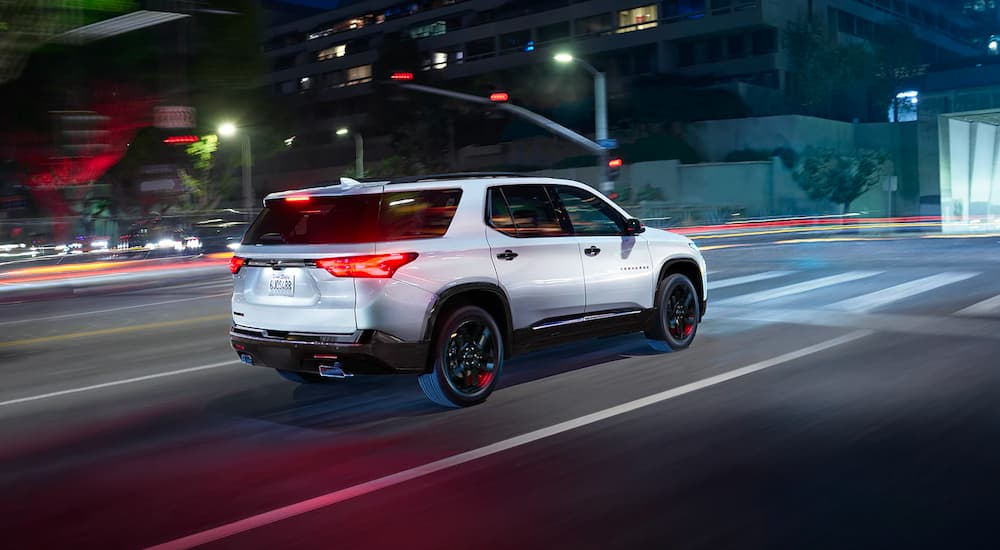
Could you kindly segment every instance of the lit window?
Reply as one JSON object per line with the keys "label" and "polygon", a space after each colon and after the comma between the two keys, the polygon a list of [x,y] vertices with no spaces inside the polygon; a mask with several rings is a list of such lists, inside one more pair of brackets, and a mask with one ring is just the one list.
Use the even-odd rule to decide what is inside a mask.
{"label": "lit window", "polygon": [[628,32],[653,28],[657,26],[657,7],[655,4],[619,11],[618,14],[618,33]]}
{"label": "lit window", "polygon": [[346,44],[341,44],[325,49],[318,52],[317,57],[319,61],[342,57],[346,54]]}
{"label": "lit window", "polygon": [[409,32],[410,37],[415,39],[442,35],[446,34],[447,26],[445,21],[436,21],[431,23],[415,26],[410,29]]}
{"label": "lit window", "polygon": [[440,70],[447,68],[448,56],[447,52],[434,52],[432,55],[432,68]]}
{"label": "lit window", "polygon": [[346,72],[347,76],[347,80],[346,84],[349,85],[357,84],[370,81],[372,76],[372,65],[364,65],[362,66],[348,68]]}

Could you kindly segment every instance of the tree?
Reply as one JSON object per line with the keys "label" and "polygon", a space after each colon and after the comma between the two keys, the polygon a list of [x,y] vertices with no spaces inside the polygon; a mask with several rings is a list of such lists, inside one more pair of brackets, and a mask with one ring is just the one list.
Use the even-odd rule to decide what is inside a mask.
{"label": "tree", "polygon": [[856,81],[864,76],[866,69],[871,63],[871,51],[859,44],[837,44],[825,29],[811,18],[790,23],[783,33],[784,46],[788,53],[791,70],[788,75],[790,92],[794,100],[804,107],[811,107],[828,112],[832,110],[835,92],[846,83]]}
{"label": "tree", "polygon": [[841,154],[829,149],[809,150],[802,160],[799,168],[794,174],[795,180],[812,200],[826,200],[842,205],[843,212],[847,212],[851,203],[867,191],[877,185],[880,180],[882,166],[887,159],[886,153],[879,151],[860,150],[853,154]]}
{"label": "tree", "polygon": [[216,208],[222,200],[231,196],[236,188],[236,182],[233,176],[233,166],[224,166],[216,171],[218,143],[218,137],[214,135],[208,135],[186,147],[186,153],[190,158],[191,170],[181,169],[180,174],[182,183],[189,192],[187,204],[182,205],[192,210],[204,210]]}
{"label": "tree", "polygon": [[892,121],[899,121],[899,112],[900,102],[896,97],[904,80],[920,75],[924,68],[921,56],[921,45],[912,28],[904,23],[897,23],[883,28],[880,36],[876,37],[869,88],[869,93],[872,100],[872,113],[876,116],[884,116],[887,103],[893,110]]}

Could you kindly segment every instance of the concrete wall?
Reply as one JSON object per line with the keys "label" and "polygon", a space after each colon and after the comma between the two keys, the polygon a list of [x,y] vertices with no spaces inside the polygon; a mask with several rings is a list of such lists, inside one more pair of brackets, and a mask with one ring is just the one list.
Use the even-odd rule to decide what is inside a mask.
{"label": "concrete wall", "polygon": [[800,152],[808,147],[824,147],[846,152],[855,149],[855,125],[851,123],[797,115],[780,115],[775,116],[696,122],[687,126],[685,134],[689,142],[707,161],[721,162],[729,152],[745,149],[770,150],[781,147],[789,148]]}
{"label": "concrete wall", "polygon": [[[638,163],[624,168],[618,182],[619,189],[628,188],[631,196],[618,199],[623,203],[633,205],[638,203],[638,194],[648,187],[658,190],[662,200],[653,205],[646,205],[651,211],[634,213],[643,217],[657,216],[662,211],[685,209],[712,211],[738,212],[743,216],[753,217],[798,214],[825,214],[839,212],[839,207],[824,201],[814,201],[808,198],[795,181],[792,174],[777,157],[769,161],[726,163],[707,163],[684,165],[675,160]],[[539,175],[582,181],[596,187],[598,183],[598,172],[595,167],[535,172]],[[869,202],[878,202],[877,197]]]}

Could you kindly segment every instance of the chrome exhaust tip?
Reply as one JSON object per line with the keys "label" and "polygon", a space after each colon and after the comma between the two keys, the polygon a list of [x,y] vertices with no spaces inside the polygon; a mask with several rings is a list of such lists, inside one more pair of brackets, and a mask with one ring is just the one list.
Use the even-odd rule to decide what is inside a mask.
{"label": "chrome exhaust tip", "polygon": [[343,379],[348,378],[353,376],[353,374],[345,372],[338,363],[333,365],[321,365],[318,367],[320,376],[327,378]]}

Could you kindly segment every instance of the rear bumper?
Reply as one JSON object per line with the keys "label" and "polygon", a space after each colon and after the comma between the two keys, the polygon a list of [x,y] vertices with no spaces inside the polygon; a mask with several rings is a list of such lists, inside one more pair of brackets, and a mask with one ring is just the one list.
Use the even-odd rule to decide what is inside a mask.
{"label": "rear bumper", "polygon": [[430,344],[426,342],[405,342],[382,332],[371,330],[358,331],[352,334],[310,334],[269,331],[234,325],[230,332],[231,345],[244,362],[254,365],[305,373],[319,373],[319,365],[330,366],[337,365],[345,372],[351,374],[371,374],[422,373],[426,370]]}

